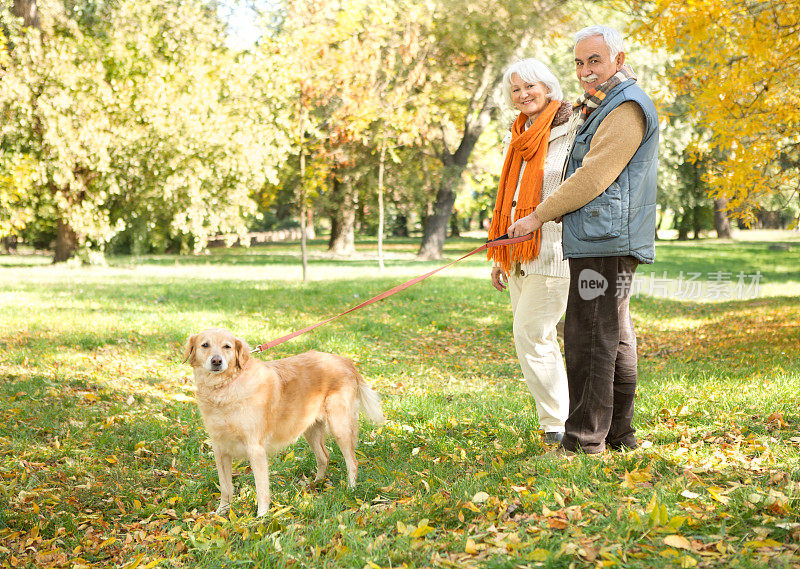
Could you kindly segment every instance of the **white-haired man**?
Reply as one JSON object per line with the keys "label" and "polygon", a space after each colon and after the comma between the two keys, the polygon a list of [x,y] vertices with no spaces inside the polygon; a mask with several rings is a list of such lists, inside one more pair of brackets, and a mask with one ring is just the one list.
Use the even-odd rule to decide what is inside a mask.
{"label": "white-haired man", "polygon": [[563,216],[562,240],[564,256],[569,262],[571,280],[566,313],[565,334],[565,356],[570,399],[565,434],[556,454],[569,457],[578,451],[593,455],[611,449],[630,449],[639,446],[632,425],[637,374],[636,338],[629,310],[630,286],[638,263],[652,263],[655,257],[656,175],[658,160],[658,117],[654,104],[636,83],[636,77],[625,63],[623,38],[618,31],[601,25],[582,29],[575,36],[574,56],[578,80],[585,91],[573,108],[580,114],[575,139],[567,164],[565,181],[529,215],[508,228],[510,237],[535,232],[543,223]]}

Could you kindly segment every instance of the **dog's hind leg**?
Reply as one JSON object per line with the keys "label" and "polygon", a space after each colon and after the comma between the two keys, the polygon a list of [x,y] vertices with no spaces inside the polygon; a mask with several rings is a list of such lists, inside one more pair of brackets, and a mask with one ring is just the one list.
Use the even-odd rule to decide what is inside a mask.
{"label": "dog's hind leg", "polygon": [[329,460],[329,452],[325,446],[324,442],[325,436],[325,425],[321,422],[316,422],[304,432],[304,436],[315,455],[317,466],[315,481],[317,483],[323,480],[327,471]]}
{"label": "dog's hind leg", "polygon": [[212,445],[214,457],[218,475],[221,496],[219,505],[216,511],[218,515],[223,516],[227,514],[230,509],[233,493],[232,470],[232,461],[231,456],[224,452],[215,445]]}
{"label": "dog's hind leg", "polygon": [[257,501],[257,516],[264,516],[269,512],[270,502],[269,469],[266,451],[262,446],[256,444],[248,447],[247,452],[255,482]]}
{"label": "dog's hind leg", "polygon": [[343,454],[347,468],[348,484],[352,489],[355,485],[357,477],[358,465],[355,452],[355,448],[358,438],[358,409],[352,404],[348,405],[342,401],[334,401],[328,400],[328,423],[330,430]]}

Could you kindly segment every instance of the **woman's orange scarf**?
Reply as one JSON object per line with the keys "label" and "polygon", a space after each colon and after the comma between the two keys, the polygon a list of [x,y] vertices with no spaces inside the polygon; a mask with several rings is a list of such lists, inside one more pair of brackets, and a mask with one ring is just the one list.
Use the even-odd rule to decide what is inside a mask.
{"label": "woman's orange scarf", "polygon": [[[523,160],[527,162],[522,178],[515,211],[514,222],[532,213],[541,201],[544,167],[552,122],[562,102],[553,100],[538,116],[531,126],[525,131],[528,116],[521,112],[511,127],[512,139],[507,152],[501,174],[498,194],[488,235],[490,240],[505,234],[511,223],[511,212],[521,165]],[[535,232],[532,239],[518,244],[489,248],[487,252],[487,258],[492,259],[508,273],[513,262],[525,262],[537,258],[541,244],[541,230]]]}

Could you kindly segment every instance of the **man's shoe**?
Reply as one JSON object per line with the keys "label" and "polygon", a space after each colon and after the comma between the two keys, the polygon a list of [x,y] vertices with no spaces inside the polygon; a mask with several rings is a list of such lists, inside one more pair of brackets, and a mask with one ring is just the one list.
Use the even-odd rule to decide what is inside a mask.
{"label": "man's shoe", "polygon": [[556,448],[548,451],[543,454],[538,458],[543,459],[564,459],[570,461],[578,455],[575,452],[568,450],[559,444]]}
{"label": "man's shoe", "polygon": [[551,445],[560,444],[563,438],[564,434],[563,432],[545,432],[543,436],[543,442],[547,445]]}
{"label": "man's shoe", "polygon": [[540,459],[558,459],[570,461],[579,456],[584,456],[593,459],[603,459],[605,454],[603,451],[595,453],[574,452],[567,449],[560,445],[554,449],[548,451],[538,457]]}
{"label": "man's shoe", "polygon": [[649,448],[653,444],[649,441],[642,441],[634,440],[633,444],[619,443],[612,444],[607,442],[607,448],[613,451],[616,451],[624,453],[639,449]]}

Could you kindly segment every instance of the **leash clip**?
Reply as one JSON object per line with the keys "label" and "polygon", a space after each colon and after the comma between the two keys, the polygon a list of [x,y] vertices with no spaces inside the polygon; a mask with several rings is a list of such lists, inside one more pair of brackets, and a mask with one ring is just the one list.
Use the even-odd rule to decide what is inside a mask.
{"label": "leash clip", "polygon": [[502,240],[507,239],[509,238],[507,233],[504,234],[496,238],[491,240],[487,240],[487,244]]}

